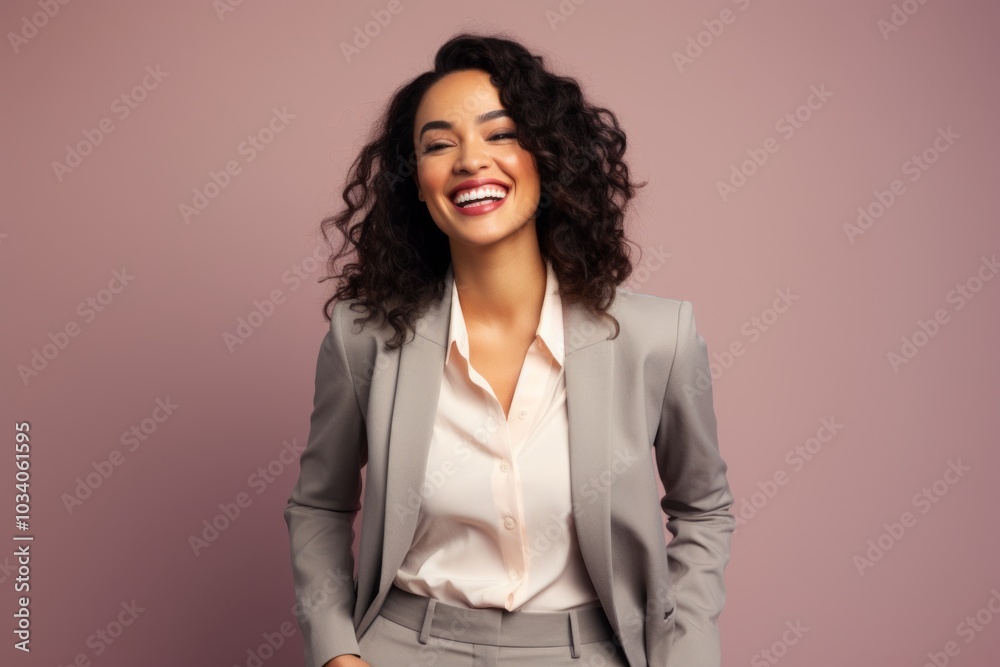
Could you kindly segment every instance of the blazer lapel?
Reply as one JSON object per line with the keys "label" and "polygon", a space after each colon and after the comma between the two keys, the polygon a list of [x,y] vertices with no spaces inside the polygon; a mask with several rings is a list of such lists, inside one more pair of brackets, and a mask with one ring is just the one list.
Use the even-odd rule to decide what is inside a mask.
{"label": "blazer lapel", "polygon": [[443,373],[450,318],[450,306],[452,286],[452,271],[449,265],[445,281],[444,298],[430,304],[427,310],[416,322],[416,335],[400,348],[399,367],[388,441],[388,465],[383,543],[384,549],[379,589],[380,595],[387,592],[412,542],[422,498],[419,492],[423,484]]}
{"label": "blazer lapel", "polygon": [[[575,525],[584,561],[603,606],[615,630],[619,629],[613,600],[610,521],[610,500],[608,491],[593,484],[611,464],[608,428],[611,397],[612,346],[605,339],[612,333],[609,325],[582,306],[563,301],[565,368],[570,447],[571,496]],[[446,272],[443,298],[431,304],[416,323],[417,335],[400,349],[398,374],[388,442],[388,463],[382,564],[377,607],[388,590],[411,545],[417,522],[421,499],[419,492],[423,482],[442,379],[450,319],[453,273],[450,265]]]}
{"label": "blazer lapel", "polygon": [[611,421],[612,395],[613,346],[607,339],[613,332],[608,324],[579,304],[564,303],[565,357],[564,365],[567,396],[570,470],[572,507],[579,544],[586,567],[605,611],[615,631],[619,633],[619,623],[614,603],[611,549],[610,490],[601,485],[594,489],[594,483],[606,471],[611,469],[611,444],[608,426]]}

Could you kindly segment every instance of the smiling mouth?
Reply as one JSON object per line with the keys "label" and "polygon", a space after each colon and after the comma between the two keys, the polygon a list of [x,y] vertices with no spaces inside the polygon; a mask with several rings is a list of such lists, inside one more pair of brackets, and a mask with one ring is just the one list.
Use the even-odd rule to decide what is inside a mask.
{"label": "smiling mouth", "polygon": [[465,191],[453,198],[453,202],[461,208],[472,208],[486,205],[490,203],[505,199],[507,195],[507,189],[497,186],[490,185],[479,188]]}

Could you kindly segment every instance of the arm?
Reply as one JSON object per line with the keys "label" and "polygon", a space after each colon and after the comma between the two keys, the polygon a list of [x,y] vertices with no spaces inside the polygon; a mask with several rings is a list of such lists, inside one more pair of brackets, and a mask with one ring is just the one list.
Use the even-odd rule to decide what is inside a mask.
{"label": "arm", "polygon": [[735,517],[729,512],[734,500],[726,478],[727,465],[720,456],[706,342],[696,331],[692,303],[682,300],[679,311],[675,354],[667,384],[659,426],[654,444],[657,467],[666,493],[661,502],[662,509],[669,516],[666,526],[673,536],[667,547],[670,582],[675,595],[675,631],[670,653],[671,664],[686,667],[719,667],[721,662],[721,641],[717,621],[725,602],[724,569],[729,561],[731,534],[735,528]]}
{"label": "arm", "polygon": [[342,303],[336,302],[329,330],[322,342],[316,369],[314,402],[308,440],[300,459],[300,474],[284,512],[289,533],[292,568],[295,585],[297,619],[303,635],[307,667],[321,667],[337,656],[360,653],[353,620],[355,597],[353,543],[355,518],[360,509],[361,469],[367,462],[366,430],[345,351],[341,319]]}

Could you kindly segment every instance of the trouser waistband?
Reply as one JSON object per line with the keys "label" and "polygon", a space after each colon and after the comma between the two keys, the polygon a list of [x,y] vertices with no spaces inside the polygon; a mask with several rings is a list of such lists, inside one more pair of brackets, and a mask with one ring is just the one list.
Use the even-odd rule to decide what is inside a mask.
{"label": "trouser waistband", "polygon": [[579,644],[609,639],[616,636],[599,602],[590,607],[562,612],[541,612],[513,611],[497,608],[466,608],[444,603],[435,599],[411,593],[392,585],[379,613],[389,620],[419,632],[419,643],[426,644],[429,636],[470,643],[515,647],[571,646],[573,658],[579,657]]}

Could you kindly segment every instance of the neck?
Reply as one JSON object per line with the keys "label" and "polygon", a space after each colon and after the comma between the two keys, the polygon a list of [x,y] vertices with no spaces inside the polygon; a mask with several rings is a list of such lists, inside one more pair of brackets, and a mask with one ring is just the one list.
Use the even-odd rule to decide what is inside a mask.
{"label": "neck", "polygon": [[543,300],[546,283],[546,266],[536,243],[515,253],[507,249],[503,252],[452,252],[452,268],[463,313],[467,320],[498,328],[508,328],[512,326],[537,324]]}

